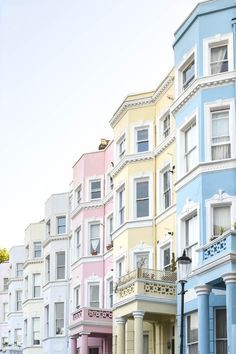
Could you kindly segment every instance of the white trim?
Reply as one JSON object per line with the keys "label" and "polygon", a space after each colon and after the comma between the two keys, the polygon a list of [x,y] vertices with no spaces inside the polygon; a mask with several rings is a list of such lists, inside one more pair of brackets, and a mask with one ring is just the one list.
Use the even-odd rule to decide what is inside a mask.
{"label": "white trim", "polygon": [[[122,130],[119,135],[115,141],[114,146],[114,159],[115,165],[119,163],[119,161],[121,161],[127,153],[127,130]],[[121,157],[120,154],[120,145],[124,140],[124,153]]]}
{"label": "white trim", "polygon": [[103,307],[102,306],[102,279],[96,275],[93,274],[88,278],[85,280],[84,295],[84,305],[85,303],[87,307],[90,307],[90,285],[99,285],[99,308]]}
{"label": "white trim", "polygon": [[[196,108],[191,114],[185,117],[184,121],[181,125],[177,130],[176,138],[177,154],[177,162],[176,160],[177,167],[176,172],[177,170],[177,178],[179,179],[183,176],[188,173],[199,164],[199,121],[198,108]],[[186,131],[191,125],[195,120],[196,124],[196,165],[193,167],[188,171],[186,171],[185,164],[185,157],[184,159],[185,151],[185,133]]]}
{"label": "white trim", "polygon": [[173,236],[169,234],[167,234],[158,242],[157,247],[157,256],[158,254],[157,261],[157,269],[162,270],[164,269],[164,264],[163,253],[165,249],[170,248],[170,262],[171,262],[173,250]]}
{"label": "white trim", "polygon": [[[196,79],[198,75],[197,74],[197,48],[195,45],[194,47],[190,49],[187,53],[184,54],[181,61],[175,70],[175,97],[178,97],[182,92],[186,91],[186,90],[189,86],[185,89],[183,89],[182,81],[183,71],[189,64],[192,60],[193,58],[194,60],[194,77],[192,82],[194,82]],[[190,87],[192,84],[191,82]]]}
{"label": "white trim", "polygon": [[236,132],[235,113],[235,100],[233,99],[227,99],[223,100],[221,99],[211,102],[207,102],[204,106],[205,128],[205,158],[206,162],[209,161],[219,161],[217,160],[212,160],[211,157],[211,145],[212,147],[211,138],[212,126],[211,121],[212,119],[211,114],[211,110],[213,109],[217,109],[221,110],[223,108],[229,107],[229,127],[230,139],[231,153],[231,157],[229,158],[235,158],[236,156],[236,144],[232,144],[236,139],[236,135],[235,130]]}
{"label": "white trim", "polygon": [[[137,122],[136,122],[130,126],[131,133],[130,138],[130,149],[129,154],[144,154],[153,150],[153,121],[147,120],[141,120]],[[143,130],[146,129],[148,130],[148,150],[142,152],[138,152],[137,145],[137,133],[139,130]]]}
{"label": "white trim", "polygon": [[[152,174],[151,173],[147,173],[144,171],[140,171],[140,173],[130,178],[130,186],[131,196],[129,206],[131,218],[131,220],[135,221],[137,220],[141,220],[145,221],[145,220],[149,219],[152,214],[153,208],[153,200],[152,196],[153,184]],[[138,182],[148,182],[148,194],[149,208],[149,212],[147,216],[142,217],[138,217],[137,214],[136,193],[136,187]]]}
{"label": "white trim", "polygon": [[138,254],[142,254],[144,253],[148,254],[148,267],[146,268],[153,269],[153,249],[151,245],[146,244],[141,241],[140,243],[130,250],[130,261],[131,269],[134,270],[136,269],[136,257]]}
{"label": "white trim", "polygon": [[[91,202],[95,201],[99,201],[103,199],[104,195],[103,196],[104,184],[104,180],[103,175],[98,175],[100,176],[93,176],[95,177],[90,176],[87,180],[87,189],[88,187],[87,194],[87,200]],[[92,193],[91,186],[92,182],[100,182],[100,198],[91,198],[91,191]]]}
{"label": "white trim", "polygon": [[170,190],[170,205],[166,208],[164,207],[163,192],[163,179],[164,173],[172,170],[173,166],[172,158],[167,160],[166,159],[157,171],[157,177],[158,181],[157,182],[157,186],[159,186],[159,193],[157,193],[158,203],[159,208],[158,213],[159,214],[160,214],[167,210],[172,206],[173,200],[173,177],[171,172],[169,172]]}
{"label": "white trim", "polygon": [[[233,48],[233,34],[231,31],[230,33],[222,34],[217,34],[214,36],[203,39],[203,74],[204,76],[213,75],[211,74],[210,65],[210,48],[219,46],[223,44],[227,44],[228,50],[228,71],[232,71],[234,67]],[[217,73],[220,74],[224,74],[222,73]]]}

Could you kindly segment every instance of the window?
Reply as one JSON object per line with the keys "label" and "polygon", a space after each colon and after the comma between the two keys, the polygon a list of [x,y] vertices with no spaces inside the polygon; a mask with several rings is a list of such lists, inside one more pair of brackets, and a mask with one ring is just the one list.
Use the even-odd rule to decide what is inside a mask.
{"label": "window", "polygon": [[28,322],[26,318],[24,321],[24,346],[27,347],[28,335]]}
{"label": "window", "polygon": [[3,290],[4,292],[8,290],[8,280],[10,279],[6,278],[3,278]]}
{"label": "window", "polygon": [[45,337],[49,337],[49,305],[46,305],[45,308],[45,318],[44,316],[45,320]]}
{"label": "window", "polygon": [[75,232],[75,239],[76,255],[76,260],[79,260],[81,256],[81,228],[79,227]]}
{"label": "window", "polygon": [[164,139],[170,135],[170,114],[167,114],[162,121],[162,133],[163,139]]}
{"label": "window", "polygon": [[112,308],[113,304],[113,280],[108,280],[108,307],[111,308]]}
{"label": "window", "polygon": [[25,294],[24,292],[25,298],[26,299],[28,299],[28,276],[26,276],[25,278],[25,282],[24,286],[25,284],[24,288]]}
{"label": "window", "polygon": [[97,283],[93,283],[95,284],[89,284],[89,307],[95,308],[99,308],[99,284]]}
{"label": "window", "polygon": [[125,136],[123,136],[119,141],[117,144],[118,151],[118,155],[119,159],[123,158],[123,157],[125,154]]}
{"label": "window", "polygon": [[162,182],[161,180],[162,186],[162,209],[167,209],[171,204],[171,178],[170,166],[168,166],[161,174]]}
{"label": "window", "polygon": [[118,192],[118,221],[119,225],[122,225],[124,222],[124,216],[125,208],[124,199],[125,191],[125,187],[123,186]]}
{"label": "window", "polygon": [[25,259],[27,260],[29,257],[29,246],[28,244],[25,248]]}
{"label": "window", "polygon": [[136,217],[144,217],[149,216],[149,182],[147,181],[136,181]]}
{"label": "window", "polygon": [[56,254],[56,265],[57,263],[56,272],[56,280],[65,279],[65,252],[59,252],[57,253]]}
{"label": "window", "polygon": [[149,268],[149,253],[144,253],[144,252],[142,253],[140,252],[135,254],[135,268],[147,268],[145,269]]}
{"label": "window", "polygon": [[108,228],[108,244],[112,244],[112,240],[113,226],[113,214],[109,216],[107,220]]}
{"label": "window", "polygon": [[78,206],[81,202],[81,194],[82,190],[81,185],[76,189],[76,203]]}
{"label": "window", "polygon": [[171,262],[171,251],[169,243],[165,248],[164,247],[162,251],[163,259],[163,269],[166,270],[170,270]]}
{"label": "window", "polygon": [[77,286],[74,290],[74,298],[75,308],[79,308],[80,306],[80,286]]}
{"label": "window", "polygon": [[14,341],[16,344],[17,345],[21,345],[22,343],[22,329],[15,329],[14,336]]}
{"label": "window", "polygon": [[187,89],[187,87],[191,84],[195,77],[195,64],[194,57],[193,54],[187,62],[182,71],[182,84],[183,90]]}
{"label": "window", "polygon": [[124,275],[124,258],[119,259],[116,263],[116,273],[118,278]]}
{"label": "window", "polygon": [[58,335],[63,335],[64,333],[64,303],[62,302],[58,303],[55,303],[55,334]]}
{"label": "window", "polygon": [[8,345],[8,337],[2,337],[2,345],[3,347]]}
{"label": "window", "polygon": [[198,231],[197,218],[197,214],[192,214],[194,215],[189,216],[189,218],[185,220],[185,244],[184,248],[186,249],[187,256],[191,258],[192,262],[191,265],[192,269],[196,267],[197,266],[198,258],[198,254],[196,251],[197,246],[198,242]]}
{"label": "window", "polygon": [[197,354],[198,352],[198,316],[197,312],[195,312],[187,316],[187,340],[188,354]]}
{"label": "window", "polygon": [[223,43],[221,44],[217,44],[210,46],[210,73],[212,74],[216,74],[224,72],[226,72],[229,70],[228,53],[228,45]]}
{"label": "window", "polygon": [[100,253],[100,223],[96,223],[98,224],[91,224],[89,225],[90,231],[90,253],[95,253],[93,252]]}
{"label": "window", "polygon": [[34,242],[34,258],[38,258],[41,257],[41,242]]}
{"label": "window", "polygon": [[66,232],[66,217],[64,216],[60,216],[62,217],[57,217],[57,233],[58,235],[63,234],[67,233]]}
{"label": "window", "polygon": [[185,151],[184,159],[185,161],[185,172],[187,172],[191,170],[196,164],[196,160],[197,158],[196,154],[197,150],[197,141],[196,120],[194,120],[186,129],[184,133]]}
{"label": "window", "polygon": [[149,147],[148,128],[143,128],[145,129],[139,129],[136,131],[137,147],[137,152],[145,152],[149,150]]}
{"label": "window", "polygon": [[90,199],[92,200],[96,199],[100,199],[101,197],[101,181],[99,180],[95,180],[97,181],[90,181]]}
{"label": "window", "polygon": [[215,313],[216,319],[215,323],[216,327],[216,354],[226,354],[228,353],[227,346],[227,324],[226,313],[226,309],[216,309]]}
{"label": "window", "polygon": [[50,280],[50,255],[48,255],[45,259],[46,265],[46,269],[45,269],[46,271],[46,275],[45,273],[46,277],[46,282],[49,282]]}
{"label": "window", "polygon": [[213,237],[217,237],[225,232],[231,228],[231,207],[228,205],[220,205],[218,206],[213,206],[212,210],[213,214],[213,228],[212,233],[213,231]]}
{"label": "window", "polygon": [[7,321],[8,306],[8,303],[3,303],[3,315],[2,319],[3,317],[3,322]]}
{"label": "window", "polygon": [[148,334],[144,334],[143,337],[143,354],[149,354],[149,338]]}
{"label": "window", "polygon": [[21,311],[22,309],[22,292],[23,291],[19,290],[17,291],[16,292],[16,311]]}
{"label": "window", "polygon": [[16,266],[16,277],[18,278],[23,276],[23,263],[17,263]]}
{"label": "window", "polygon": [[33,274],[33,298],[37,298],[40,297],[41,291],[41,274]]}
{"label": "window", "polygon": [[50,236],[51,232],[51,224],[49,219],[46,224],[46,231],[48,236]]}
{"label": "window", "polygon": [[212,110],[211,111],[212,134],[211,149],[212,160],[217,160],[229,158],[231,157],[231,146],[230,142],[229,121],[229,107],[228,107],[220,109]]}
{"label": "window", "polygon": [[38,317],[33,317],[32,320],[32,339],[33,345],[40,345],[40,318]]}

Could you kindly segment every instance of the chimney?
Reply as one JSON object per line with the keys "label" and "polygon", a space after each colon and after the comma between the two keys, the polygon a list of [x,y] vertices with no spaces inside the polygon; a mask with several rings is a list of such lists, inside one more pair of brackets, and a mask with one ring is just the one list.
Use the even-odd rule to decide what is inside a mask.
{"label": "chimney", "polygon": [[98,148],[100,150],[104,150],[107,146],[110,140],[109,140],[102,138]]}

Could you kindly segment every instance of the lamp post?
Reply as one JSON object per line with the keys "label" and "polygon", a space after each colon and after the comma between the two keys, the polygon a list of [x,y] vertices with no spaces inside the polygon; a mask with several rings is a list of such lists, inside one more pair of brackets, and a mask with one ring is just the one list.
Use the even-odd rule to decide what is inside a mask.
{"label": "lamp post", "polygon": [[178,267],[178,282],[179,282],[181,286],[181,290],[179,294],[177,295],[181,295],[181,317],[180,336],[180,354],[183,354],[183,339],[184,319],[184,296],[186,292],[185,287],[186,282],[187,284],[187,277],[189,273],[190,268],[191,260],[187,255],[186,257],[186,252],[184,249],[182,256],[176,259],[178,260],[176,260]]}

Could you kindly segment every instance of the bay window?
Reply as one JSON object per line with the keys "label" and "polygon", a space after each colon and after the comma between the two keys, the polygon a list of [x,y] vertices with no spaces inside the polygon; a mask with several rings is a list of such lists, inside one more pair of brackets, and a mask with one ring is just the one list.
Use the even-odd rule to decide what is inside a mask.
{"label": "bay window", "polygon": [[93,283],[89,284],[89,307],[95,308],[99,308],[99,283]]}
{"label": "bay window", "polygon": [[217,237],[225,232],[225,231],[230,230],[231,226],[231,209],[230,205],[218,205],[212,207],[212,221],[213,219],[212,228],[212,233],[213,237]]}
{"label": "bay window", "polygon": [[66,217],[64,216],[59,216],[61,217],[57,217],[57,233],[58,235],[65,234],[66,232]]}
{"label": "bay window", "polygon": [[64,303],[62,302],[57,302],[59,303],[55,303],[55,334],[58,335],[63,335],[64,333]]}
{"label": "bay window", "polygon": [[149,151],[149,132],[148,128],[144,128],[140,129],[137,129],[136,134],[137,152],[144,152]]}
{"label": "bay window", "polygon": [[231,146],[230,142],[229,121],[229,107],[224,107],[226,108],[211,110],[211,117],[212,133],[211,150],[212,156],[212,160],[217,160],[229,158],[231,157]]}
{"label": "bay window", "polygon": [[40,297],[41,289],[41,274],[33,274],[33,298],[36,298]]}
{"label": "bay window", "polygon": [[212,74],[216,74],[224,72],[226,72],[229,70],[228,53],[228,47],[227,43],[220,43],[218,44],[213,45],[215,46],[210,46],[210,73]]}
{"label": "bay window", "polygon": [[100,223],[93,223],[89,225],[90,233],[90,253],[96,252],[98,255],[100,252]]}
{"label": "bay window", "polygon": [[56,254],[56,280],[65,279],[65,252],[59,252],[57,253]]}
{"label": "bay window", "polygon": [[90,181],[90,199],[92,200],[96,199],[100,199],[101,197],[101,180],[92,180],[94,181]]}
{"label": "bay window", "polygon": [[136,181],[136,216],[137,218],[141,217],[145,217],[149,216],[149,182],[144,180],[145,181]]}
{"label": "bay window", "polygon": [[33,317],[32,320],[32,333],[33,345],[40,345],[40,318],[38,317]]}

